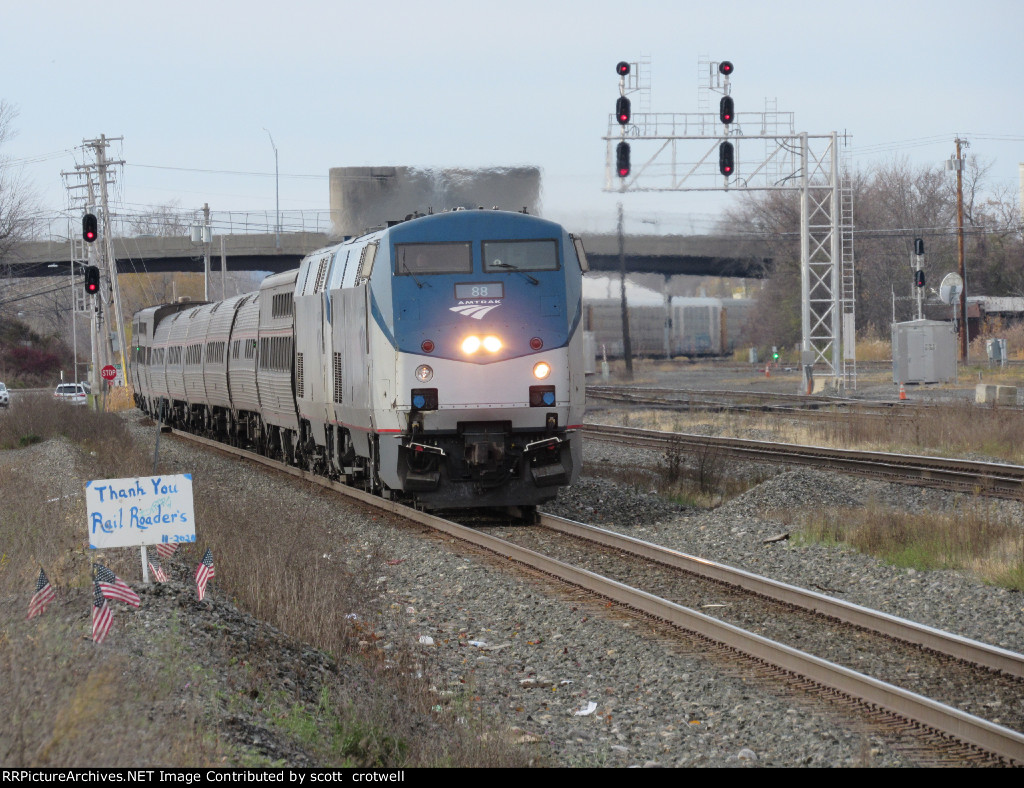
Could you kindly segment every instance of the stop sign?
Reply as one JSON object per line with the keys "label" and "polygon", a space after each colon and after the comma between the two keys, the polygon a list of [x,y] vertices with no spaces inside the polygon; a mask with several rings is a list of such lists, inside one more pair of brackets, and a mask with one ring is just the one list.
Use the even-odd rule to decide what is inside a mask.
{"label": "stop sign", "polygon": [[112,365],[105,365],[101,370],[101,376],[104,380],[111,381],[115,379],[117,375],[117,369]]}

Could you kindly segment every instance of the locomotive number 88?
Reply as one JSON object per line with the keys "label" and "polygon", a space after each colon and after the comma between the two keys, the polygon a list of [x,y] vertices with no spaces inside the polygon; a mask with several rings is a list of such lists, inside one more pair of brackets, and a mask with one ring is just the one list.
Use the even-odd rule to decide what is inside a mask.
{"label": "locomotive number 88", "polygon": [[587,268],[581,242],[557,224],[523,214],[500,211],[462,210],[413,219],[318,251],[304,258],[297,270],[267,277],[257,292],[210,304],[168,304],[146,308],[134,316],[135,357],[132,374],[139,408],[176,425],[390,496],[400,493],[428,509],[479,507],[530,508],[551,498],[579,476],[584,392],[581,317],[582,274]]}

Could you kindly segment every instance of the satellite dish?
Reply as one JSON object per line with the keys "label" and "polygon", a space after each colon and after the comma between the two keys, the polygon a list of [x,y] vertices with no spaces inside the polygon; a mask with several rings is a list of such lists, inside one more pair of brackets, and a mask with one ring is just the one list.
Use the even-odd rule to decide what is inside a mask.
{"label": "satellite dish", "polygon": [[939,298],[943,303],[951,305],[958,301],[960,295],[963,291],[963,279],[956,273],[950,273],[945,276],[941,282],[939,290]]}

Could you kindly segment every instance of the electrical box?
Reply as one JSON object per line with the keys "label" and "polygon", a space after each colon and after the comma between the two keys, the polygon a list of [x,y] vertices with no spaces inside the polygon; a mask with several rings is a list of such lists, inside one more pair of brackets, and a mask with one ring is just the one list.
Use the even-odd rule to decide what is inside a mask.
{"label": "electrical box", "polygon": [[950,322],[927,320],[916,320],[892,325],[893,383],[938,383],[955,381],[957,376],[957,337]]}

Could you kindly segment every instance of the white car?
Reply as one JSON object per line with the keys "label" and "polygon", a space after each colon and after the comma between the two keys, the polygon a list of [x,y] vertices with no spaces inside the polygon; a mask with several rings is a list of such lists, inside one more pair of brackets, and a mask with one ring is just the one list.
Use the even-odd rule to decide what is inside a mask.
{"label": "white car", "polygon": [[67,383],[58,385],[54,393],[54,399],[72,404],[86,405],[87,401],[87,389],[81,384]]}
{"label": "white car", "polygon": [[10,396],[8,391],[4,383],[0,381],[0,407],[9,407],[10,401]]}

